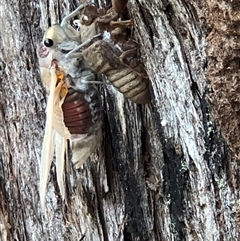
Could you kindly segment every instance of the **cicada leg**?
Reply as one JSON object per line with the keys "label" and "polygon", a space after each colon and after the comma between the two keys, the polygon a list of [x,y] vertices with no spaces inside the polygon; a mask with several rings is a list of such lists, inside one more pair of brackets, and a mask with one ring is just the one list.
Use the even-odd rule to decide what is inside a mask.
{"label": "cicada leg", "polygon": [[[75,53],[87,45],[88,45],[94,40],[100,37],[102,34],[100,34],[102,33],[98,34],[90,38],[78,46],[74,49],[70,51],[70,52],[66,54],[66,58],[72,58],[73,55],[71,54]],[[81,54],[80,52],[79,54]]]}
{"label": "cicada leg", "polygon": [[68,15],[65,17],[63,19],[60,25],[62,27],[66,27],[64,26],[68,25],[68,21],[78,15],[80,11],[81,10],[85,7],[89,5],[93,5],[91,4],[81,4],[81,5]]}
{"label": "cicada leg", "polygon": [[125,59],[129,56],[134,56],[136,53],[137,49],[135,48],[131,49],[124,51],[119,57],[119,61],[120,59],[121,63],[124,63],[122,64],[126,63]]}
{"label": "cicada leg", "polygon": [[125,29],[130,28],[132,25],[132,20],[130,19],[131,20],[112,21],[110,22],[110,26],[114,27],[115,28],[120,27],[118,28]]}

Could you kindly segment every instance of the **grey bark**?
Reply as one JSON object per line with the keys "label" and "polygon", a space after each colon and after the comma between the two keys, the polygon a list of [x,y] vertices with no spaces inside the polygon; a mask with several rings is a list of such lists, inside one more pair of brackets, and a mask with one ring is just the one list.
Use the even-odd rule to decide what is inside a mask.
{"label": "grey bark", "polygon": [[[80,170],[76,170],[69,162],[66,166],[66,176],[68,199],[65,204],[62,200],[56,182],[55,164],[52,164],[46,200],[47,216],[42,215],[38,193],[39,183],[39,163],[45,122],[46,94],[40,79],[35,49],[48,25],[56,23],[78,5],[79,1],[29,1],[3,0],[0,4],[0,29],[1,33],[0,72],[0,240],[7,240],[134,240],[238,240],[239,163],[235,147],[227,136],[227,130],[221,134],[221,129],[226,130],[215,106],[228,95],[221,88],[221,94],[215,94],[221,84],[215,85],[216,73],[212,71],[211,64],[221,64],[222,56],[213,49],[217,46],[207,38],[210,34],[220,36],[219,30],[213,23],[229,17],[239,5],[231,1],[186,1],[180,0],[158,1],[137,1],[129,0],[128,8],[134,23],[134,34],[140,45],[143,61],[149,76],[152,101],[150,105],[137,105],[127,100],[110,85],[99,88],[102,96],[104,117],[103,134],[103,141],[98,149]],[[227,72],[219,71],[217,77],[224,82]],[[225,13],[216,18],[210,19],[220,8]],[[235,74],[238,70],[237,65],[231,69]],[[238,21],[231,16],[228,21]],[[234,31],[230,35],[239,36]],[[223,69],[230,66],[222,64]],[[214,103],[208,101],[209,95]]]}

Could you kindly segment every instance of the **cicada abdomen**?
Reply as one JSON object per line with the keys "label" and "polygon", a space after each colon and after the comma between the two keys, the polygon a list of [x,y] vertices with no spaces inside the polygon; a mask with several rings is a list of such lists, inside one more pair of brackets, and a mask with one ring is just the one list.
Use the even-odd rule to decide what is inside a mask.
{"label": "cicada abdomen", "polygon": [[79,88],[79,85],[74,88],[72,87],[70,88],[68,93],[62,106],[64,118],[64,121],[69,130],[71,134],[70,142],[71,146],[72,157],[72,161],[75,165],[76,168],[80,168],[88,158],[95,150],[99,144],[101,140],[101,110],[100,101],[97,88],[93,84],[89,84],[87,88],[83,90]]}
{"label": "cicada abdomen", "polygon": [[123,53],[112,44],[103,40],[98,40],[92,44],[82,52],[84,58],[88,64],[91,69],[97,73],[106,75],[109,81],[127,98],[136,103],[144,104],[149,103],[150,99],[149,85],[149,81],[145,72],[143,65],[139,62],[137,58],[131,58],[126,65],[125,61],[121,61],[121,57]]}

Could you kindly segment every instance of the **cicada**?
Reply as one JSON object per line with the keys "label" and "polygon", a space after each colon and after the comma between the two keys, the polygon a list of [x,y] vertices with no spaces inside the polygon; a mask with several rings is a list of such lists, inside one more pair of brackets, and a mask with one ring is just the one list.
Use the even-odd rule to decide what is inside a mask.
{"label": "cicada", "polygon": [[[148,103],[150,99],[149,89],[148,88],[149,82],[146,73],[138,55],[138,45],[128,39],[127,34],[122,34],[123,31],[131,25],[131,20],[122,21],[118,21],[120,10],[126,8],[124,4],[118,5],[117,13],[114,9],[107,11],[99,9],[92,5],[86,4],[79,7],[63,19],[60,25],[53,25],[46,31],[42,42],[37,50],[38,54],[41,76],[49,95],[47,106],[47,115],[40,170],[40,197],[42,206],[44,207],[47,181],[51,163],[53,158],[53,145],[55,145],[57,174],[58,185],[63,198],[65,197],[63,177],[64,164],[64,160],[67,150],[67,140],[70,140],[72,144],[72,161],[76,163],[77,167],[81,166],[95,149],[101,138],[101,115],[98,92],[94,84],[97,83],[95,73],[100,73],[105,74],[114,86],[128,98],[134,102],[139,103]],[[70,25],[70,20],[78,15],[80,13],[80,19],[74,21],[75,27]]]}
{"label": "cicada", "polygon": [[80,39],[76,30],[66,23],[67,16],[60,25],[54,25],[47,30],[42,41],[37,50],[42,80],[49,94],[47,105],[46,122],[41,161],[40,168],[40,194],[41,204],[44,209],[47,181],[55,149],[56,159],[57,180],[62,197],[65,199],[65,195],[63,175],[65,158],[67,154],[67,141],[69,140],[71,144],[72,154],[72,160],[76,165],[77,168],[81,166],[96,148],[101,138],[101,112],[100,101],[97,88],[94,84],[96,80],[96,76],[88,66],[83,58],[77,54],[69,59],[66,58],[66,54],[80,45]]}

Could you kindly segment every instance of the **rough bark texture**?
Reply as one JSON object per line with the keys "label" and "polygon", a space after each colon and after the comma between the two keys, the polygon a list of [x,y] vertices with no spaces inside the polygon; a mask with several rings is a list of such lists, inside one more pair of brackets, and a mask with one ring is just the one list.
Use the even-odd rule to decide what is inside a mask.
{"label": "rough bark texture", "polygon": [[[57,22],[78,5],[79,1],[34,1],[2,0],[0,7],[0,143],[0,240],[114,240],[162,240],[238,240],[239,196],[239,121],[238,117],[239,47],[237,40],[239,33],[239,1],[198,0],[194,1],[182,0],[156,1],[129,0],[128,7],[134,22],[134,34],[140,45],[143,59],[151,84],[152,103],[148,105],[136,105],[127,100],[111,86],[99,87],[102,97],[104,118],[103,133],[103,141],[100,147],[80,170],[75,170],[71,163],[66,164],[66,179],[68,194],[68,201],[63,204],[56,182],[55,164],[52,165],[46,200],[46,218],[42,212],[38,195],[39,181],[39,163],[45,120],[46,94],[40,79],[35,49],[48,26]],[[99,1],[103,7],[107,4]]]}

